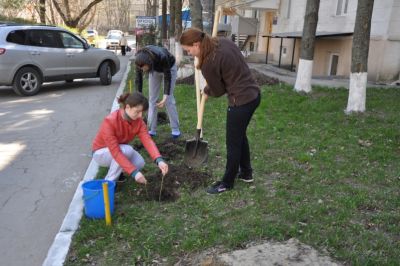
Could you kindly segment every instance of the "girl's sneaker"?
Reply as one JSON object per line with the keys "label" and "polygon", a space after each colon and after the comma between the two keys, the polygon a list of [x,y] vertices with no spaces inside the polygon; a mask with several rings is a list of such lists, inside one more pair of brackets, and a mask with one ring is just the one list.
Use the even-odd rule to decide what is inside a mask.
{"label": "girl's sneaker", "polygon": [[241,173],[240,172],[237,178],[242,181],[247,183],[251,183],[255,181],[254,180],[251,174],[250,175],[246,175]]}

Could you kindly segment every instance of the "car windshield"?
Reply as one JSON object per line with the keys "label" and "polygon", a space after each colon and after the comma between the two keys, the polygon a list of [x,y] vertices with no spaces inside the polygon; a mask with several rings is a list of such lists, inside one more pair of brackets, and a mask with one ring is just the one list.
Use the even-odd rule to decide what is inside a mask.
{"label": "car windshield", "polygon": [[108,35],[107,38],[108,39],[120,39],[121,37],[121,35],[111,34],[112,35]]}

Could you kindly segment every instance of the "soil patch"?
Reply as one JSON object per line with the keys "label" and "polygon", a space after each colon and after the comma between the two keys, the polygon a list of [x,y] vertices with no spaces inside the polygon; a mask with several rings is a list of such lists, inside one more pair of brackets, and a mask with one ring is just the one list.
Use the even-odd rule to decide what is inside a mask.
{"label": "soil patch", "polygon": [[[157,123],[158,125],[167,124],[168,122],[168,116],[166,112],[158,112],[157,115]],[[147,125],[147,117],[144,117],[143,120]]]}
{"label": "soil patch", "polygon": [[270,77],[261,73],[254,69],[250,69],[251,73],[252,73],[253,77],[259,86],[267,85],[271,85],[278,84],[279,82],[279,80],[275,78]]}
{"label": "soil patch", "polygon": [[189,76],[188,76],[184,78],[180,78],[176,80],[176,84],[192,85],[194,85],[194,74]]}
{"label": "soil patch", "polygon": [[[176,201],[179,197],[179,190],[183,187],[192,191],[198,189],[196,188],[204,187],[210,182],[211,176],[209,173],[190,168],[184,165],[182,161],[186,142],[187,141],[178,139],[179,140],[167,140],[162,143],[157,144],[160,152],[169,165],[169,173],[163,178],[160,172],[145,175],[148,182],[146,186],[141,186],[137,189],[136,193],[141,200],[148,201],[152,200],[159,201]],[[139,150],[143,148],[142,144],[134,145],[135,150]]]}

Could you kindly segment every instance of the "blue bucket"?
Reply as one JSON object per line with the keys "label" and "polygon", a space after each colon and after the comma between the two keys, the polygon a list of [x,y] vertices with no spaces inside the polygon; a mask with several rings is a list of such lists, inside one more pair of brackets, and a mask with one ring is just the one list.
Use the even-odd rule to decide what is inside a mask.
{"label": "blue bucket", "polygon": [[84,204],[85,210],[85,215],[90,218],[101,219],[105,218],[105,211],[104,202],[103,189],[102,184],[107,181],[108,185],[108,188],[110,204],[110,213],[113,214],[114,210],[114,200],[115,182],[101,179],[99,180],[94,180],[88,181],[82,184]]}

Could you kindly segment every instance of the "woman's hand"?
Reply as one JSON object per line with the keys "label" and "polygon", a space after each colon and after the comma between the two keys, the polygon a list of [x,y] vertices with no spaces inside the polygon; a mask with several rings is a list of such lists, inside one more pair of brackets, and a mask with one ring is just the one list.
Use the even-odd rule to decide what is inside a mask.
{"label": "woman's hand", "polygon": [[156,104],[158,108],[163,108],[164,106],[168,96],[167,95],[163,95],[163,99],[159,102]]}
{"label": "woman's hand", "polygon": [[160,161],[158,164],[158,166],[164,176],[165,175],[168,173],[168,166],[164,161]]}
{"label": "woman's hand", "polygon": [[135,175],[135,179],[137,183],[143,184],[147,184],[147,181],[143,174],[140,172],[139,172]]}

